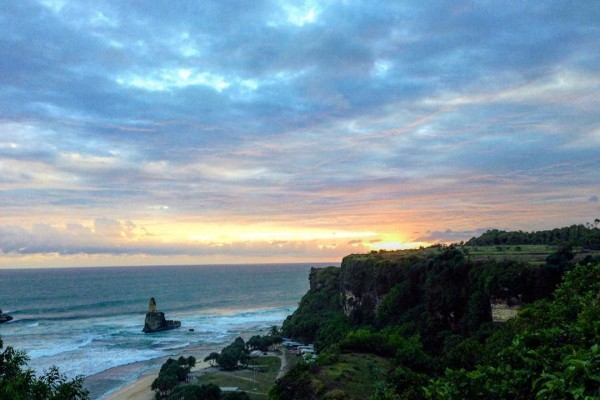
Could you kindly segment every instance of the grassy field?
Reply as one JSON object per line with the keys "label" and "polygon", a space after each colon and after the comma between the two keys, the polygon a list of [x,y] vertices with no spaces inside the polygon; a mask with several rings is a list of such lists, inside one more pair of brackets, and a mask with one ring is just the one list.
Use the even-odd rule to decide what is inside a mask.
{"label": "grassy field", "polygon": [[373,385],[375,381],[383,379],[389,367],[389,362],[382,358],[371,354],[352,353],[339,355],[339,360],[335,364],[320,367],[315,377],[318,382],[314,382],[316,386],[320,387],[326,398],[353,399],[360,400],[369,398],[373,391]]}
{"label": "grassy field", "polygon": [[267,398],[268,391],[274,383],[281,364],[280,358],[276,356],[262,356],[264,357],[255,358],[250,361],[248,368],[229,372],[216,370],[200,376],[194,383],[198,385],[212,383],[222,387],[237,387],[241,390],[247,392],[253,400],[263,399]]}
{"label": "grassy field", "polygon": [[503,258],[514,259],[525,262],[538,264],[545,262],[546,257],[558,250],[557,246],[539,245],[498,245],[496,246],[464,246],[460,247],[464,253],[474,260],[479,260],[491,258]]}
{"label": "grassy field", "polygon": [[[547,257],[558,250],[558,246],[542,245],[494,245],[492,246],[457,246],[462,252],[472,260],[477,261],[492,259],[512,259],[522,261],[534,265],[538,265],[544,263]],[[425,255],[433,255],[443,250],[439,247],[428,247],[430,248],[381,252],[379,253],[384,259],[395,260],[406,258],[416,254]],[[573,250],[575,257],[575,263],[581,260],[587,255],[599,255],[600,251],[585,252],[580,248],[576,246]],[[367,258],[368,254],[363,256]]]}

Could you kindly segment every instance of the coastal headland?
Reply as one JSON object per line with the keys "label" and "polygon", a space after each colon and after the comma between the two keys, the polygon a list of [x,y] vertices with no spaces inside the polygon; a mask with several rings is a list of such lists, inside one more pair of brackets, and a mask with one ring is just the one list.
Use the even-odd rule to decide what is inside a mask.
{"label": "coastal headland", "polygon": [[[564,329],[584,329],[593,332],[586,322],[574,320],[560,310],[580,295],[595,299],[585,291],[598,293],[600,249],[596,249],[597,230],[582,231],[578,228],[566,228],[552,233],[512,233],[491,231],[466,243],[402,251],[383,251],[350,255],[344,258],[341,267],[313,268],[309,274],[310,289],[301,301],[297,310],[283,322],[283,334],[304,343],[314,343],[319,351],[318,361],[271,378],[270,397],[276,399],[364,399],[376,395],[379,389],[417,399],[439,382],[452,386],[455,378],[443,376],[444,369],[467,368],[478,363],[498,362],[488,354],[509,351],[522,352],[511,342],[516,326],[514,320],[529,327],[537,338],[541,320],[532,313],[538,303],[553,298],[551,318],[544,313],[543,321],[560,316]],[[252,369],[228,372],[207,369],[197,382],[234,386],[242,380],[253,382]],[[148,386],[149,380],[143,379],[119,395],[133,396],[141,386]],[[511,378],[498,379],[496,390],[513,390]],[[580,293],[565,292],[563,285],[574,285],[567,278],[576,279]],[[580,241],[579,246],[561,242],[560,238],[570,235]],[[110,400],[130,399],[145,400],[144,393],[140,392],[141,397],[116,397]],[[589,304],[586,313],[597,313],[598,304]],[[594,343],[598,338],[592,334],[584,342]],[[536,373],[528,371],[529,380],[538,379]],[[471,382],[473,391],[481,391],[476,382]],[[251,399],[257,393],[250,388]],[[393,382],[405,382],[399,387]]]}
{"label": "coastal headland", "polygon": [[[527,233],[492,230],[463,243],[400,251],[375,251],[345,256],[340,267],[311,268],[309,275],[309,288],[293,313],[286,318],[276,333],[313,350],[310,358],[292,357],[299,362],[294,365],[275,352],[251,356],[262,342],[246,332],[213,356],[213,348],[172,347],[163,355],[174,358],[163,363],[178,370],[192,366],[189,356],[217,364],[221,369],[209,368],[200,362],[182,377],[175,375],[164,387],[158,387],[164,398],[173,392],[180,393],[193,385],[242,390],[253,400],[264,397],[268,391],[271,400],[306,399],[328,400],[333,399],[402,398],[410,399],[515,398],[524,392],[527,398],[562,398],[557,393],[582,393],[593,399],[600,391],[600,385],[594,377],[599,373],[600,259],[600,228],[593,226],[572,226],[553,230]],[[124,365],[91,377],[87,382],[104,386],[91,399],[120,399],[149,400],[162,358]],[[152,337],[143,335],[137,329],[136,342],[158,338],[164,343],[178,334],[199,336],[200,331],[166,332]],[[576,369],[581,365],[589,365],[590,370]],[[203,342],[197,337],[193,341],[197,347]],[[80,379],[69,385],[80,387]],[[238,336],[237,329],[226,334]],[[117,387],[121,388],[110,394],[106,392]]]}

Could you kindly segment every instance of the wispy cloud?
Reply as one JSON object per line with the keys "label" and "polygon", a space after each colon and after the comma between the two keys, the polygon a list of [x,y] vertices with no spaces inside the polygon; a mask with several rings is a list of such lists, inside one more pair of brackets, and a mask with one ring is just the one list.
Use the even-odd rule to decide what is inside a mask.
{"label": "wispy cloud", "polygon": [[[11,263],[28,263],[34,255],[55,254],[57,260],[95,254],[140,257],[161,254],[180,255],[190,262],[259,256],[276,260],[313,254],[338,258],[349,252],[373,249],[372,238],[319,237],[316,232],[372,232],[381,243],[451,240],[482,226],[529,229],[584,222],[598,215],[600,155],[600,122],[597,107],[600,84],[600,7],[596,1],[583,1],[576,7],[560,1],[503,4],[441,1],[410,4],[387,2],[252,1],[242,5],[224,2],[77,2],[26,0],[4,4],[0,13],[0,105],[0,160],[1,250]],[[176,242],[172,233],[187,224],[230,229],[227,242]],[[240,232],[258,238],[266,232],[279,233],[249,245],[239,237]],[[308,230],[317,236],[310,242],[297,236]]]}

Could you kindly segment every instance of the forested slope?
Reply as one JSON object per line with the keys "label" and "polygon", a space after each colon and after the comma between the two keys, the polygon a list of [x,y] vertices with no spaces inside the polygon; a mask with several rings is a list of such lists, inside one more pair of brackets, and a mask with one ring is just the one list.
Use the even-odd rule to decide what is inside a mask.
{"label": "forested slope", "polygon": [[[271,394],[271,399],[302,399],[359,398],[343,383],[349,379],[327,379],[343,366],[349,371],[359,371],[351,365],[350,354],[370,354],[388,361],[388,367],[364,374],[354,373],[349,380],[369,386],[371,399],[476,399],[593,398],[599,394],[600,376],[598,341],[600,329],[600,265],[597,253],[588,253],[581,265],[574,265],[575,253],[569,243],[558,243],[540,264],[535,265],[506,255],[499,257],[471,257],[465,246],[440,246],[414,251],[373,253],[345,257],[340,268],[311,271],[310,289],[301,302],[298,309],[283,325],[284,334],[315,343],[321,354],[316,364],[301,366],[277,383]],[[492,308],[496,303],[520,308],[517,316],[506,323],[492,322]],[[302,381],[303,394],[293,392]]]}

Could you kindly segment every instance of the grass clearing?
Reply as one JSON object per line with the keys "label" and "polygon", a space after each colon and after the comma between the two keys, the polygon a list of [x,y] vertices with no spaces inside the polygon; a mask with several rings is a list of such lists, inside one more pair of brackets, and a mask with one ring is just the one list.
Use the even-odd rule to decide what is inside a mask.
{"label": "grass clearing", "polygon": [[[481,261],[491,259],[510,259],[520,261],[532,265],[539,265],[545,263],[547,257],[558,250],[560,246],[544,245],[491,245],[487,246],[457,246],[466,256],[475,261]],[[394,260],[398,260],[412,256],[417,254],[427,256],[440,252],[444,249],[440,247],[428,247],[430,248],[392,251],[383,251],[378,253],[385,259]],[[577,262],[583,260],[586,255],[598,256],[600,251],[596,250],[592,251],[588,250],[584,251],[581,247],[574,247],[573,252],[575,256],[574,261]]]}
{"label": "grass clearing", "polygon": [[237,387],[241,390],[247,392],[253,400],[263,399],[267,398],[268,391],[274,383],[281,364],[280,358],[276,356],[262,356],[251,360],[247,368],[234,371],[222,371],[216,370],[199,376],[193,383],[198,385],[212,383],[221,387]]}
{"label": "grass clearing", "polygon": [[558,246],[540,245],[497,245],[495,246],[466,246],[460,247],[465,254],[473,260],[483,260],[491,258],[498,259],[512,259],[525,262],[531,264],[539,264],[544,263],[547,257],[558,250]]}
{"label": "grass clearing", "polygon": [[320,381],[319,386],[325,398],[338,398],[360,400],[367,399],[372,394],[374,381],[383,379],[390,366],[389,361],[383,358],[370,354],[352,353],[339,355],[339,360],[335,364],[320,367],[314,378]]}

